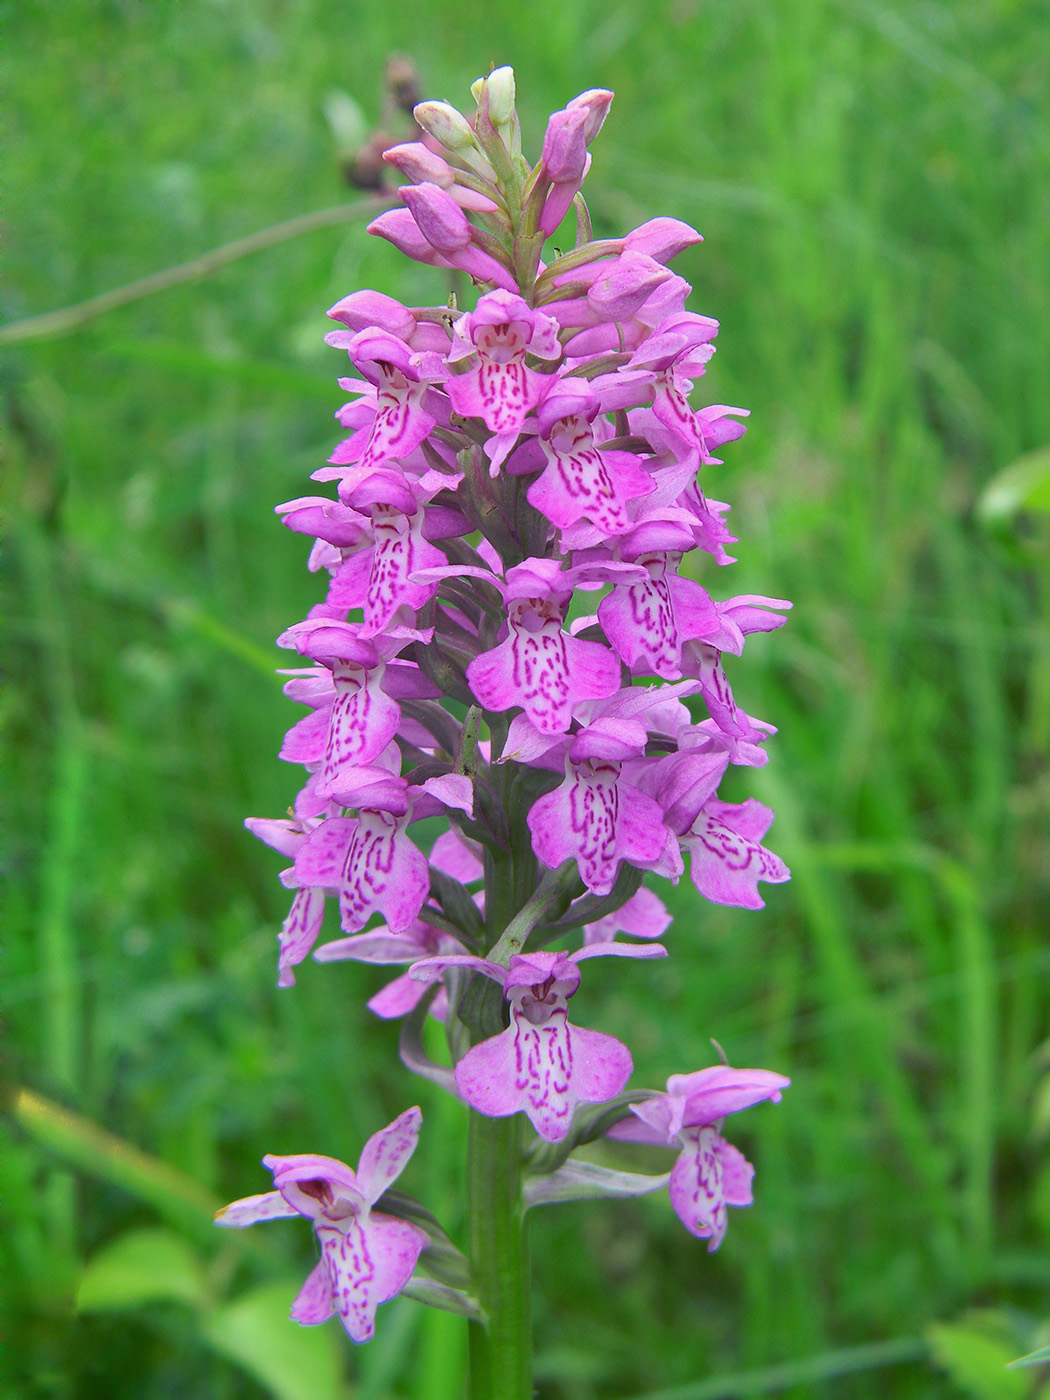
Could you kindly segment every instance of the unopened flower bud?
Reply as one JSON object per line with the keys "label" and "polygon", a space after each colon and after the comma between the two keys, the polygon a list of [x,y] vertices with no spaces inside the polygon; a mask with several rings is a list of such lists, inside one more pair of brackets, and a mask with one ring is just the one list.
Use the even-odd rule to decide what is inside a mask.
{"label": "unopened flower bud", "polygon": [[627,251],[604,267],[601,274],[593,283],[587,295],[587,302],[594,313],[606,321],[621,321],[631,316],[644,304],[655,289],[672,275],[667,269],[653,259],[632,251]]}
{"label": "unopened flower bud", "polygon": [[399,192],[424,237],[437,251],[447,254],[463,248],[470,242],[471,226],[457,203],[448,192],[436,184],[425,182],[418,185],[402,187]]}
{"label": "unopened flower bud", "polygon": [[412,142],[389,147],[383,154],[383,159],[390,164],[409,181],[414,184],[429,182],[448,190],[454,182],[454,173],[447,161],[420,142]]}
{"label": "unopened flower bud", "polygon": [[501,126],[509,123],[513,117],[515,106],[515,83],[513,67],[504,66],[494,70],[487,78],[479,78],[472,86],[471,91],[476,101],[480,104],[482,90],[487,90],[489,115],[494,125]]}
{"label": "unopened flower bud", "polygon": [[603,89],[591,89],[570,100],[567,110],[583,110],[586,114],[584,133],[585,142],[588,146],[601,129],[614,95],[611,91]]}
{"label": "unopened flower bud", "polygon": [[586,144],[585,133],[587,112],[565,109],[553,114],[549,121],[543,145],[543,165],[550,180],[556,184],[567,183],[579,184],[584,175],[586,156]]}
{"label": "unopened flower bud", "polygon": [[420,142],[413,142],[390,147],[384,153],[383,159],[396,168],[406,179],[414,184],[431,183],[449,192],[460,207],[479,212],[494,213],[498,206],[486,196],[457,182],[455,170],[439,155]]}
{"label": "unopened flower bud", "polygon": [[660,217],[648,221],[629,233],[623,240],[625,249],[644,254],[660,263],[665,264],[686,248],[703,241],[700,233],[682,221],[668,217]]}
{"label": "unopened flower bud", "polygon": [[442,101],[427,101],[417,105],[413,110],[413,115],[418,125],[448,149],[462,153],[477,150],[477,145],[474,132],[464,116],[450,104]]}

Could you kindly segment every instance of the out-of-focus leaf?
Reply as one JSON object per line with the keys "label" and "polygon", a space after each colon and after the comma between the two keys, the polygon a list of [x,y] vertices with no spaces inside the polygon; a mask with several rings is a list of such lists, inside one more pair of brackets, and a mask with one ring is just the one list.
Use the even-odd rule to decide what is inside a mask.
{"label": "out-of-focus leaf", "polygon": [[305,1327],[289,1319],[289,1309],[301,1285],[301,1279],[286,1278],[252,1290],[204,1319],[203,1337],[218,1352],[247,1371],[278,1400],[345,1400],[347,1391],[342,1378],[342,1334],[336,1325]]}
{"label": "out-of-focus leaf", "polygon": [[1023,510],[1050,513],[1050,445],[1022,456],[994,476],[986,486],[977,504],[977,515],[987,526],[1000,526],[1008,523]]}
{"label": "out-of-focus leaf", "polygon": [[1021,1374],[1006,1369],[1016,1352],[1016,1347],[1007,1337],[1005,1328],[992,1315],[975,1315],[952,1324],[936,1324],[929,1329],[928,1336],[933,1358],[949,1375],[955,1384],[974,1400],[1022,1400],[1029,1392],[1028,1380]]}
{"label": "out-of-focus leaf", "polygon": [[112,1134],[84,1116],[27,1089],[15,1090],[10,1108],[13,1117],[26,1132],[78,1168],[118,1186],[146,1202],[175,1225],[203,1241],[215,1240],[212,1217],[224,1202],[211,1191],[169,1163],[143,1153],[138,1147]]}
{"label": "out-of-focus leaf", "polygon": [[179,1301],[198,1308],[205,1302],[206,1286],[203,1271],[195,1253],[187,1242],[169,1230],[158,1228],[142,1228],[126,1233],[102,1249],[88,1263],[79,1282],[76,1307],[82,1311],[121,1309],[159,1301]]}

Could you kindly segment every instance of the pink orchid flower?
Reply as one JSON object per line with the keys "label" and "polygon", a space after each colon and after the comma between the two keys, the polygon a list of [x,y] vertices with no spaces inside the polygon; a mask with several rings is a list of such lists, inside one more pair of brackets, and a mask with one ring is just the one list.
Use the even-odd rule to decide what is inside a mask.
{"label": "pink orchid flower", "polygon": [[577,1103],[604,1103],[622,1091],[634,1066],[628,1048],[613,1036],[569,1025],[566,1004],[580,984],[579,961],[601,955],[641,958],[666,957],[666,949],[660,944],[635,945],[597,942],[570,954],[542,952],[511,956],[509,968],[469,954],[425,959],[415,964],[409,975],[419,980],[432,981],[450,967],[471,967],[501,984],[510,1007],[511,1025],[500,1034],[473,1046],[455,1066],[455,1084],[468,1105],[487,1116],[504,1117],[523,1110],[543,1139],[557,1142],[567,1135]]}
{"label": "pink orchid flower", "polygon": [[627,1120],[616,1125],[608,1135],[621,1140],[680,1147],[680,1154],[671,1173],[669,1189],[673,1209],[694,1236],[709,1239],[708,1252],[714,1252],[722,1242],[727,1228],[727,1206],[741,1207],[752,1204],[751,1184],[755,1169],[718,1131],[719,1120],[765,1100],[780,1102],[782,1090],[790,1085],[789,1078],[771,1071],[732,1068],[722,1064],[687,1075],[671,1075],[665,1092],[630,1107],[637,1121]]}
{"label": "pink orchid flower", "polygon": [[218,1212],[216,1224],[239,1229],[259,1222],[298,1215],[312,1221],[322,1254],[292,1306],[291,1317],[303,1325],[318,1325],[337,1313],[350,1338],[358,1344],[373,1338],[376,1307],[399,1294],[409,1282],[419,1256],[430,1241],[425,1232],[413,1224],[371,1209],[399,1176],[416,1147],[422,1116],[419,1107],[412,1107],[367,1141],[356,1171],[336,1159],[312,1154],[264,1157],[263,1163],[273,1174],[275,1190],[236,1201]]}

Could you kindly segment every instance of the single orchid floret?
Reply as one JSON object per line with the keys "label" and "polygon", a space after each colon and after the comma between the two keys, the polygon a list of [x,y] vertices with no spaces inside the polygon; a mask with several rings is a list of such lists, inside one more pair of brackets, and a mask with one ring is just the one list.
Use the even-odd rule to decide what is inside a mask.
{"label": "single orchid floret", "polygon": [[378,769],[357,768],[351,776],[360,785],[356,791],[341,791],[336,797],[357,808],[357,818],[330,817],[314,830],[295,854],[295,878],[301,885],[331,889],[338,892],[342,929],[349,934],[363,929],[374,911],[382,914],[393,932],[404,933],[418,917],[429,892],[428,862],[405,832],[414,811],[405,781]]}
{"label": "single orchid floret", "polygon": [[509,267],[504,267],[499,258],[477,246],[477,232],[466,217],[460,204],[449,191],[436,184],[426,181],[420,184],[401,187],[399,192],[425,240],[446,265],[457,268],[479,281],[513,282]]}
{"label": "single orchid floret", "polygon": [[[433,353],[418,355],[398,337],[377,329],[366,329],[353,333],[338,330],[327,333],[324,340],[331,346],[345,349],[353,363],[375,389],[375,414],[364,443],[356,436],[341,444],[329,460],[338,465],[358,460],[363,468],[375,469],[389,461],[406,457],[425,439],[437,421],[422,405],[430,384],[443,377],[440,356]],[[351,391],[362,392],[355,386],[361,381],[343,380],[341,385]]]}
{"label": "single orchid floret", "polygon": [[760,844],[774,817],[773,810],[751,797],[739,805],[710,798],[687,830],[677,837],[690,856],[690,877],[700,893],[713,903],[755,909],[765,907],[758,890],[758,882],[782,883],[790,879],[790,871],[781,858]]}
{"label": "single orchid floret", "polygon": [[422,569],[443,566],[447,561],[443,552],[424,538],[425,512],[421,509],[409,513],[376,499],[368,508],[372,524],[372,542],[344,560],[333,576],[327,600],[334,607],[347,610],[360,607],[363,611],[362,638],[373,637],[385,632],[395,620],[411,626],[416,613],[436,592],[436,584],[420,584],[413,576]]}
{"label": "single orchid floret", "polygon": [[325,795],[345,787],[349,769],[370,765],[383,753],[396,734],[401,717],[401,707],[384,692],[382,685],[386,667],[378,658],[376,665],[370,668],[350,663],[337,663],[332,670],[335,697],[330,714],[319,787]]}
{"label": "single orchid floret", "polygon": [[561,357],[561,347],[557,339],[557,323],[548,315],[532,309],[520,296],[501,290],[482,295],[475,310],[457,320],[454,329],[454,345],[447,362],[451,365],[468,356],[477,355],[477,364],[464,373],[451,376],[444,386],[457,415],[480,418],[493,435],[484,446],[494,477],[515,444],[530,411],[534,410],[555,381],[553,376],[541,374],[525,364],[526,353],[551,363]]}
{"label": "single orchid floret", "polygon": [[737,1149],[723,1139],[716,1127],[724,1117],[766,1100],[776,1103],[791,1080],[771,1071],[732,1068],[722,1064],[689,1075],[673,1075],[668,1081],[667,1092],[630,1106],[638,1121],[624,1120],[609,1131],[609,1137],[664,1146],[678,1146],[682,1149],[670,1176],[669,1190],[672,1206],[688,1230],[695,1236],[709,1240],[708,1252],[718,1249],[727,1227],[727,1206],[751,1205],[754,1168]]}
{"label": "single orchid floret", "polygon": [[625,249],[643,254],[662,264],[669,262],[682,251],[703,241],[699,232],[684,222],[674,218],[662,216],[648,221],[627,234],[623,241]]}
{"label": "single orchid floret", "polygon": [[237,1201],[217,1212],[216,1225],[240,1229],[258,1222],[300,1215],[312,1222],[322,1254],[292,1306],[291,1317],[302,1325],[320,1325],[336,1312],[354,1343],[367,1342],[374,1334],[376,1308],[404,1290],[430,1237],[414,1224],[373,1210],[374,1205],[399,1176],[416,1147],[422,1116],[419,1107],[412,1107],[367,1141],[356,1172],[336,1159],[312,1154],[264,1157],[263,1163],[273,1174],[275,1190]]}
{"label": "single orchid floret", "polygon": [[340,501],[334,501],[326,497],[300,497],[275,506],[275,512],[282,517],[283,524],[294,532],[306,534],[335,547],[336,551],[366,544],[370,534],[368,519]]}
{"label": "single orchid floret", "polygon": [[[598,618],[606,637],[621,660],[636,673],[651,673],[669,680],[682,676],[682,644],[692,638],[705,638],[719,627],[719,619],[711,598],[700,584],[677,573],[682,554],[672,546],[680,543],[681,528],[656,526],[634,531],[635,548],[620,549],[623,560],[643,566],[648,576],[641,582],[619,582],[598,607]],[[638,548],[649,542],[658,546],[670,544],[672,548]]]}
{"label": "single orchid floret", "polygon": [[385,660],[404,644],[390,638],[362,638],[358,625],[323,622],[319,628],[316,618],[313,624],[297,624],[296,641],[310,655],[312,643],[328,634],[321,646],[326,649],[334,643],[341,655],[333,656],[321,650],[325,666],[295,677],[284,688],[287,695],[314,707],[286,733],[280,758],[319,769],[316,775],[316,792],[321,798],[352,786],[352,770],[382,763],[382,756],[405,723],[396,697],[413,699],[433,697],[440,694],[412,662]]}
{"label": "single orchid floret", "polygon": [[626,508],[627,502],[647,495],[654,489],[654,480],[639,464],[634,452],[601,450],[595,443],[592,423],[599,410],[597,397],[585,380],[562,377],[540,407],[541,447],[548,465],[526,492],[528,501],[562,531],[585,518],[606,537],[618,536],[632,526]]}
{"label": "single orchid floret", "polygon": [[473,659],[466,669],[466,679],[474,695],[487,710],[502,711],[520,705],[536,729],[545,734],[563,734],[571,724],[573,707],[582,701],[612,696],[620,687],[620,666],[611,652],[600,644],[573,637],[562,629],[563,617],[572,589],[572,578],[561,572],[559,561],[531,559],[509,570],[501,587],[507,607],[508,636],[494,648]]}
{"label": "single orchid floret", "polygon": [[591,956],[608,955],[645,958],[667,956],[660,944],[593,944],[572,954],[542,952],[511,956],[509,969],[474,955],[425,959],[409,970],[412,977],[432,981],[451,967],[471,967],[501,984],[510,1007],[511,1024],[501,1033],[474,1046],[456,1063],[455,1084],[464,1101],[483,1115],[501,1117],[524,1111],[540,1135],[549,1141],[559,1141],[567,1135],[577,1103],[604,1103],[623,1090],[634,1066],[628,1048],[613,1036],[568,1025],[566,1004],[580,984],[579,962]]}
{"label": "single orchid floret", "polygon": [[623,761],[641,756],[648,736],[644,725],[636,720],[602,719],[579,731],[573,738],[566,759],[566,776],[560,787],[540,798],[532,807],[527,818],[535,854],[544,865],[555,869],[568,858],[575,858],[581,879],[593,894],[609,894],[623,862],[658,871],[676,881],[683,868],[674,836],[664,822],[664,814],[657,802],[622,777]]}
{"label": "single orchid floret", "polygon": [[582,184],[591,162],[586,148],[600,129],[614,95],[606,90],[594,89],[580,95],[569,103],[566,108],[550,116],[544,142],[540,175],[545,184],[549,181],[551,187],[545,198],[539,223],[542,233],[547,237],[556,230]]}
{"label": "single orchid floret", "polygon": [[398,731],[400,707],[384,687],[386,664],[371,645],[361,643],[354,656],[333,661],[329,668],[317,667],[313,676],[284,686],[284,693],[313,707],[311,712],[287,730],[279,756],[287,763],[323,764],[319,785],[325,790],[337,784],[342,768],[373,763]]}
{"label": "single orchid floret", "polygon": [[[602,326],[612,327],[630,321],[652,302],[658,289],[668,282],[681,282],[666,267],[642,253],[626,250],[619,255],[570,272],[548,289],[547,299],[542,301],[545,310],[556,319],[563,330],[571,331]],[[610,349],[614,343],[613,336],[609,336]],[[575,342],[570,353],[576,353]],[[564,295],[570,290],[576,295]]]}

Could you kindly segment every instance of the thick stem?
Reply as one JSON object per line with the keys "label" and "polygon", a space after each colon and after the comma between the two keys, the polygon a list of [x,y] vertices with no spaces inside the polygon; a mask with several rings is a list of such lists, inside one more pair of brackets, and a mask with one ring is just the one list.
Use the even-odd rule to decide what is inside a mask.
{"label": "thick stem", "polygon": [[525,1220],[521,1200],[521,1115],[498,1119],[486,1117],[472,1110],[470,1116],[467,1169],[470,1252],[477,1295],[488,1324],[470,1323],[470,1400],[532,1400],[530,1291]]}

